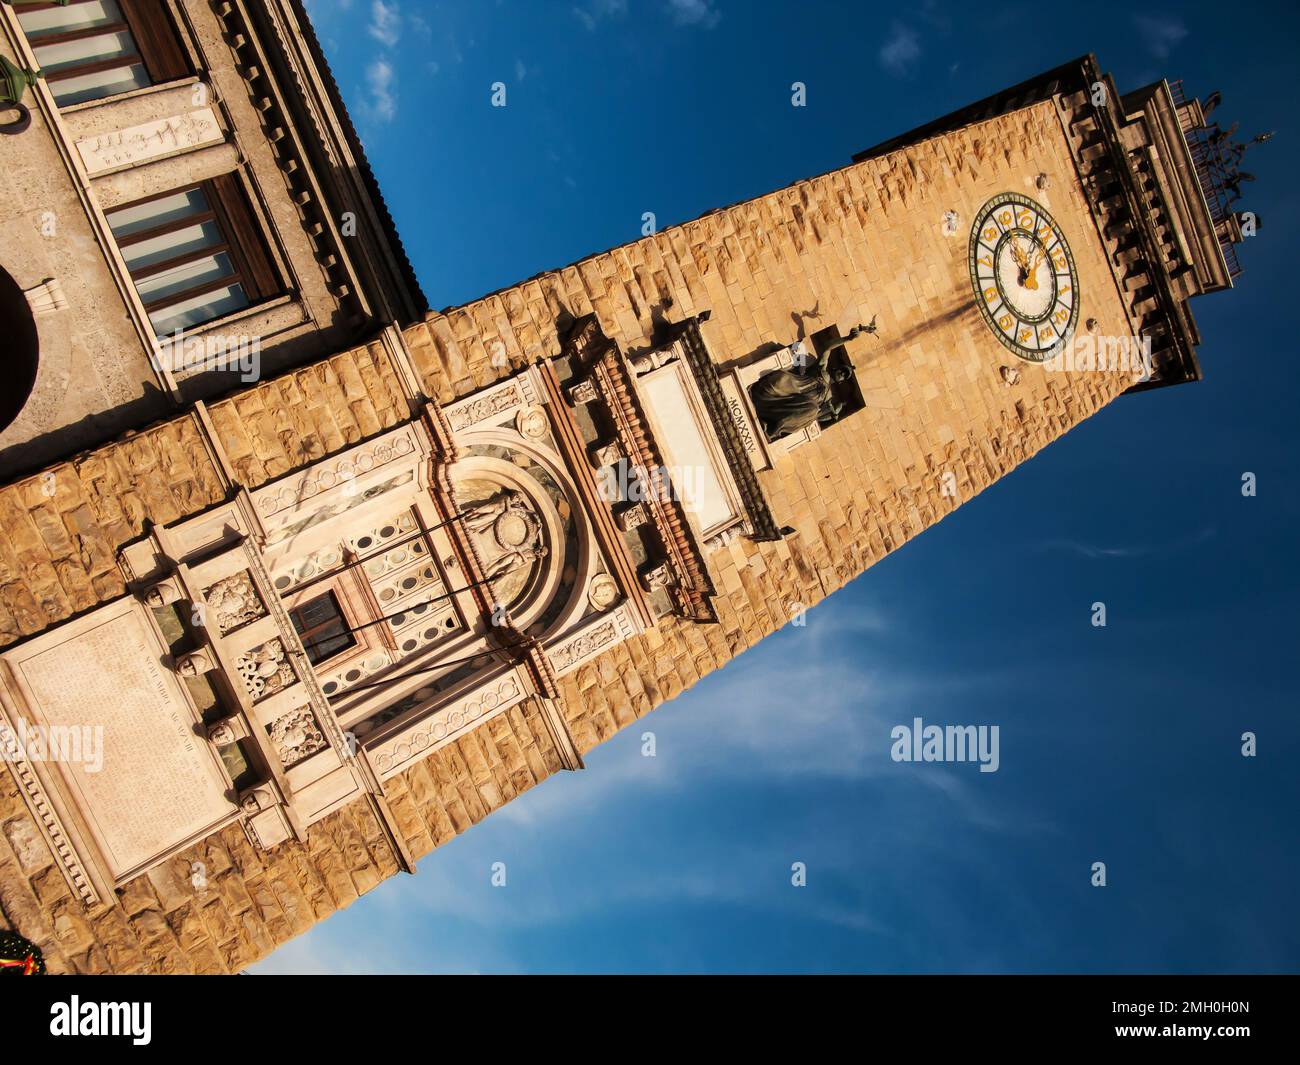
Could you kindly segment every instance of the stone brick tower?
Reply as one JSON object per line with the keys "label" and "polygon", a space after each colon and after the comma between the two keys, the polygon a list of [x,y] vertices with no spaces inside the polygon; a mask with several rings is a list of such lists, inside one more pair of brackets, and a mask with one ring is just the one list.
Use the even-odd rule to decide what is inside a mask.
{"label": "stone brick tower", "polygon": [[1232,285],[1239,225],[1201,161],[1203,113],[1165,81],[1123,97],[1087,56],[860,155],[851,165],[539,276],[460,308],[376,331],[364,342],[183,413],[0,489],[0,673],[9,771],[0,774],[0,902],[4,923],[40,946],[52,971],[236,972],[556,772],[581,768],[583,753],[786,623],[1122,393],[1199,378],[1189,297]]}

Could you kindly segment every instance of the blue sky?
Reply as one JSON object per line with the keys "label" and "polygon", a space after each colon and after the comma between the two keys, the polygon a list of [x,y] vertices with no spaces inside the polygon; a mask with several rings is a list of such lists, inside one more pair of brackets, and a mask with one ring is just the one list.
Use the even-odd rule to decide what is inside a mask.
{"label": "blue sky", "polygon": [[[255,972],[1106,972],[1296,971],[1300,966],[1297,726],[1297,352],[1291,322],[1297,140],[1288,102],[1300,17],[1285,8],[1235,4],[1230,28],[1221,4],[1182,4],[1135,14],[1133,5],[919,5],[899,15],[864,4],[719,0],[435,3],[313,0],[311,11],[430,302],[444,308],[637,236],[646,210],[663,226],[841,165],[856,151],[1089,50],[1126,90],[1163,76],[1184,78],[1190,95],[1223,90],[1222,115],[1279,135],[1248,158],[1261,234],[1240,250],[1245,272],[1235,291],[1196,301],[1205,382],[1119,401],[791,626],[587,756],[588,771],[550,780],[259,965]],[[1001,768],[892,762],[890,728],[912,720],[1000,726]],[[1241,757],[1241,732],[1258,733],[1258,757]],[[791,82],[807,84],[807,108],[790,107]],[[506,83],[508,106],[490,107],[491,84]],[[1107,887],[1090,886],[1092,862],[1106,862]],[[807,887],[791,885],[791,863],[806,862]],[[1107,603],[1107,627],[1090,625],[1095,601]],[[1257,475],[1258,495],[1242,497],[1242,473]],[[641,756],[643,731],[656,734],[656,757]],[[492,863],[506,863],[506,886],[491,886]]]}

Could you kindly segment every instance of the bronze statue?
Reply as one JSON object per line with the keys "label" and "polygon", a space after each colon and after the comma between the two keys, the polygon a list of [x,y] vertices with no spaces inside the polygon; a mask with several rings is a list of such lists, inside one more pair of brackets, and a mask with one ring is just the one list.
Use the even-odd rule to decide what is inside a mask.
{"label": "bronze statue", "polygon": [[768,439],[774,441],[803,429],[817,421],[824,427],[832,424],[839,418],[843,405],[833,399],[832,384],[851,379],[853,372],[851,366],[837,366],[828,370],[824,356],[820,361],[810,362],[802,372],[786,369],[774,370],[764,374],[751,386],[750,393],[755,409]]}

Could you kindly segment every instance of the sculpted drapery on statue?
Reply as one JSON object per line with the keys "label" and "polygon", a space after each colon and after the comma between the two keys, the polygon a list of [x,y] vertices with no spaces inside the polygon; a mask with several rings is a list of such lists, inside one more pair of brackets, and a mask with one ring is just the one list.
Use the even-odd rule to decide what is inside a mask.
{"label": "sculpted drapery on statue", "polygon": [[[853,366],[844,349],[846,342],[861,334],[876,332],[874,318],[870,325],[859,325],[824,351],[817,360],[803,363],[802,368],[772,370],[762,375],[749,389],[752,402],[769,440],[774,441],[808,427],[815,421],[825,427],[837,422],[845,404],[835,398],[833,385],[853,378]],[[842,357],[831,364],[836,352]]]}
{"label": "sculpted drapery on statue", "polygon": [[489,580],[496,580],[547,555],[548,550],[543,541],[539,519],[522,493],[507,489],[473,506],[464,519],[465,528],[474,536]]}

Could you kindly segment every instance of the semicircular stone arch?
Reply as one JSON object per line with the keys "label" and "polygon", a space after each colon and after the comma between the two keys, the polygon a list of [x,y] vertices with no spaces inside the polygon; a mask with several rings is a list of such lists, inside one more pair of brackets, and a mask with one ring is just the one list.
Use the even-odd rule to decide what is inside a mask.
{"label": "semicircular stone arch", "polygon": [[39,338],[32,309],[22,289],[7,271],[0,267],[0,336],[5,337],[6,357],[6,387],[0,390],[0,433],[16,420],[26,405],[35,385],[39,364]]}

